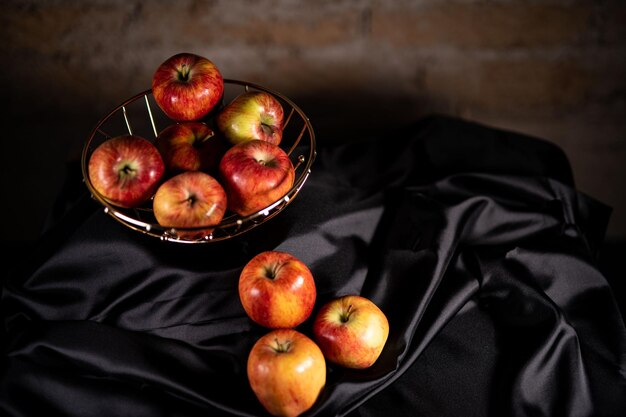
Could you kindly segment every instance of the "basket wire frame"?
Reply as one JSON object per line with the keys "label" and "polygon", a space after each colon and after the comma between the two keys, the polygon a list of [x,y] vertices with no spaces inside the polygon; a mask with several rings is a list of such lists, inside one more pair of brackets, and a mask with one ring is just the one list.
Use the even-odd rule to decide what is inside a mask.
{"label": "basket wire frame", "polygon": [[[296,172],[293,186],[286,194],[268,206],[248,216],[241,216],[228,212],[219,224],[192,228],[170,228],[159,225],[154,218],[151,207],[151,201],[139,207],[128,209],[112,205],[93,187],[88,174],[88,164],[90,156],[97,146],[104,141],[123,134],[138,135],[154,142],[161,129],[175,122],[167,118],[154,101],[151,90],[144,91],[128,99],[111,111],[98,122],[83,147],[81,158],[81,166],[83,179],[93,198],[103,206],[104,212],[131,229],[163,240],[190,244],[216,242],[232,238],[248,231],[274,217],[290,204],[297,195],[311,173],[311,167],[316,157],[316,143],[313,128],[307,116],[294,102],[280,93],[250,82],[228,79],[224,79],[225,89],[222,106],[240,93],[252,91],[263,91],[271,94],[280,101],[285,113],[283,132],[283,138],[280,145],[290,157]],[[188,237],[203,232],[197,237]],[[146,118],[149,123],[146,127]]]}

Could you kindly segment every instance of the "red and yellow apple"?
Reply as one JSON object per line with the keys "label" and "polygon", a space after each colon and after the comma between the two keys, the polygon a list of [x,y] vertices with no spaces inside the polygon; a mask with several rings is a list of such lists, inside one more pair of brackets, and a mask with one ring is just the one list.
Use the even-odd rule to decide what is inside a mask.
{"label": "red and yellow apple", "polygon": [[278,146],[262,140],[251,140],[231,147],[223,156],[219,165],[220,178],[228,196],[229,209],[242,216],[246,216],[262,210],[283,197],[292,188],[295,177],[295,169],[288,155]]}
{"label": "red and yellow apple", "polygon": [[224,83],[222,75],[216,65],[208,59],[192,53],[183,52],[172,56],[158,66],[152,78],[152,93],[155,100],[158,105],[168,117],[176,121],[197,121],[204,117],[220,103],[224,90]]}
{"label": "red and yellow apple", "polygon": [[240,274],[238,289],[241,302],[246,313],[257,324],[270,328],[293,328],[305,321],[311,315],[315,302],[317,293],[313,275],[307,266],[299,259],[288,253],[277,251],[265,251],[256,255],[245,265]]}
{"label": "red and yellow apple", "polygon": [[154,197],[153,204],[153,212],[157,221],[161,226],[174,229],[185,228],[194,228],[207,227],[199,230],[182,231],[176,230],[179,236],[189,238],[200,238],[211,232],[216,225],[222,220],[227,207],[227,197],[223,188],[216,179],[209,175],[200,171],[187,171],[171,178],[161,184]]}
{"label": "red and yellow apple", "polygon": [[308,337],[293,329],[277,329],[263,336],[255,343],[249,354],[247,364],[247,374],[250,385],[258,400],[269,413],[275,416],[294,417],[303,413],[313,406],[326,383],[326,366],[324,357],[318,346]]}
{"label": "red and yellow apple", "polygon": [[216,174],[221,158],[229,146],[221,137],[215,135],[214,130],[202,122],[182,122],[169,125],[158,134],[155,144],[162,156],[167,170],[170,174],[174,174],[186,171],[201,171],[211,174]]}
{"label": "red and yellow apple", "polygon": [[367,298],[355,295],[348,295],[329,301],[318,312],[314,320],[313,327],[314,338],[327,359],[331,362],[348,368],[363,369],[372,366],[380,355],[387,340],[389,332],[389,324],[387,318],[377,305]]}
{"label": "red and yellow apple", "polygon": [[112,204],[122,207],[129,208],[138,206],[150,199],[159,185],[165,170],[162,158],[156,147],[146,139],[133,135],[122,135],[108,140],[98,145],[89,158],[88,167],[89,179],[94,189],[106,200]]}
{"label": "red and yellow apple", "polygon": [[260,91],[254,91],[241,94],[223,108],[216,116],[217,127],[232,144],[236,144],[251,140],[263,140],[278,145],[282,139],[284,112],[281,104],[272,94]]}

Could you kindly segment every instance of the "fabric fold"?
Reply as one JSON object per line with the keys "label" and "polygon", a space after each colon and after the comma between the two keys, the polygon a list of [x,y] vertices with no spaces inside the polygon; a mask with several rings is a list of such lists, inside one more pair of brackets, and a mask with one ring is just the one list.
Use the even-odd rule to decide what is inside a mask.
{"label": "fabric fold", "polygon": [[249,259],[263,250],[284,250],[303,260],[313,272],[319,294],[312,317],[297,328],[310,336],[313,316],[324,303],[343,294],[360,294],[373,300],[388,316],[391,334],[380,358],[370,369],[355,371],[328,364],[327,386],[307,416],[459,415],[620,416],[626,414],[626,332],[611,289],[595,264],[610,212],[608,207],[576,191],[563,151],[544,141],[447,117],[430,117],[384,137],[351,144],[321,147],[308,182],[285,211],[244,235],[225,242],[183,246],[140,235],[114,221],[92,202],[81,198],[42,238],[28,262],[20,265],[6,278],[1,301],[2,321],[7,338],[0,376],[0,414],[16,417],[36,415],[44,408],[50,416],[143,416],[266,415],[246,382],[246,360],[253,343],[268,331],[248,320],[237,296],[238,275]]}

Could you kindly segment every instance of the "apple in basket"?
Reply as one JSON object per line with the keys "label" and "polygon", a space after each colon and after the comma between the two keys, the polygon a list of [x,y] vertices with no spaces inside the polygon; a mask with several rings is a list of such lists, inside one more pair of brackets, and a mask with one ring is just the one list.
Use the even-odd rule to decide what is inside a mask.
{"label": "apple in basket", "polygon": [[316,300],[316,288],[313,276],[308,267],[299,259],[288,253],[277,251],[265,251],[254,256],[244,267],[240,274],[238,289],[241,303],[248,316],[258,324],[270,328],[290,328],[298,326],[310,316]]}
{"label": "apple in basket", "polygon": [[205,229],[186,231],[175,230],[178,236],[188,238],[201,238],[211,232],[222,219],[227,207],[227,199],[225,191],[216,179],[209,175],[200,171],[187,171],[172,177],[159,186],[153,201],[153,212],[157,221],[161,226],[174,229],[183,228],[193,228],[206,227]]}
{"label": "apple in basket", "polygon": [[182,122],[169,125],[159,133],[155,143],[163,158],[167,171],[172,174],[187,171],[201,171],[216,175],[220,159],[229,147],[225,140],[217,135],[209,126],[200,122]]}
{"label": "apple in basket", "polygon": [[106,200],[112,204],[122,207],[129,208],[138,206],[150,199],[156,190],[163,176],[165,169],[162,158],[156,147],[146,139],[135,135],[123,135],[109,139],[97,146],[89,158],[88,167],[88,175],[93,188]]}
{"label": "apple in basket", "polygon": [[284,111],[281,104],[272,94],[260,91],[255,91],[241,94],[219,111],[215,119],[217,127],[232,144],[236,144],[251,140],[263,140],[278,145],[282,139]]}
{"label": "apple in basket", "polygon": [[283,416],[292,417],[300,415],[311,408],[315,403],[326,382],[326,366],[324,357],[318,346],[307,336],[293,329],[279,329],[274,330],[263,336],[254,344],[248,356],[247,367],[247,374],[250,386],[259,401],[268,412],[275,416]]}
{"label": "apple in basket", "polygon": [[228,205],[230,210],[242,216],[246,216],[264,209],[284,196],[292,188],[295,177],[295,169],[288,155],[278,146],[262,140],[254,140],[241,143],[232,147],[225,153],[220,162],[219,167],[220,178],[228,196]]}
{"label": "apple in basket", "polygon": [[367,368],[374,364],[380,355],[386,342],[389,331],[389,324],[385,315],[378,306],[368,299],[357,295],[349,295],[332,300],[324,305],[318,312],[313,322],[313,334],[324,355],[329,361],[345,367],[359,369]]}
{"label": "apple in basket", "polygon": [[152,78],[152,93],[155,100],[158,105],[168,117],[176,121],[196,121],[204,117],[220,103],[224,93],[224,83],[222,75],[216,65],[208,59],[192,53],[183,52],[172,56],[158,66]]}

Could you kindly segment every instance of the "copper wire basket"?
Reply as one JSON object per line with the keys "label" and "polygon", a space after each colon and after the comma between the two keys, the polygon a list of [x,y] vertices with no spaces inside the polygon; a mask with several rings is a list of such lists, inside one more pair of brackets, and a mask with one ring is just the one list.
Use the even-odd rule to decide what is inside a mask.
{"label": "copper wire basket", "polygon": [[254,91],[262,91],[272,94],[283,106],[285,117],[283,136],[280,146],[290,156],[296,172],[294,184],[286,194],[268,206],[248,216],[241,216],[228,212],[219,224],[211,226],[210,232],[197,234],[207,230],[207,226],[195,228],[168,228],[158,224],[152,211],[152,200],[139,207],[128,209],[112,205],[94,189],[88,174],[88,162],[92,153],[102,142],[123,134],[133,134],[154,141],[161,130],[174,122],[164,114],[154,100],[150,89],[128,99],[111,111],[97,123],[83,147],[81,161],[83,179],[93,198],[103,206],[104,212],[123,225],[135,231],[167,241],[194,244],[217,242],[238,236],[262,224],[277,215],[293,201],[311,173],[311,168],[316,156],[316,144],[313,128],[307,116],[293,101],[279,93],[258,85],[244,81],[225,79],[222,105],[226,104],[243,92]]}

